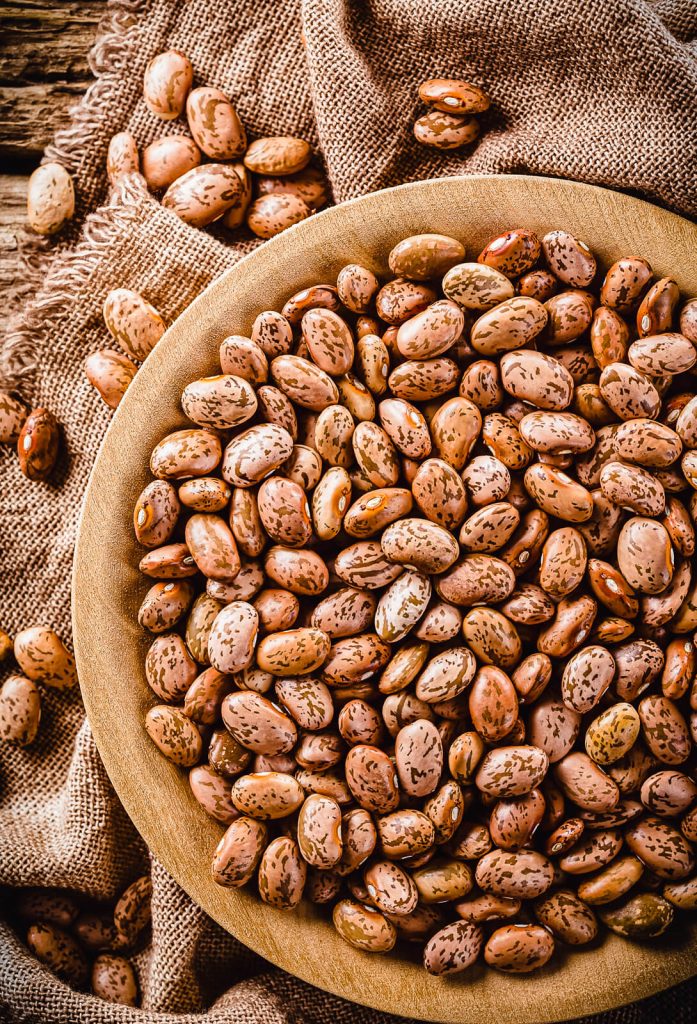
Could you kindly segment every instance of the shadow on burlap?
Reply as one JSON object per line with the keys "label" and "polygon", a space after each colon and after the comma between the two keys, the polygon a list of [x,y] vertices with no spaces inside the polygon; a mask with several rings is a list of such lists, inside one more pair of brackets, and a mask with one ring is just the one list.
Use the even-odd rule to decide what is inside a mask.
{"label": "shadow on burlap", "polygon": [[[5,385],[18,385],[30,403],[49,406],[64,427],[64,453],[53,484],[29,484],[19,473],[13,452],[0,451],[0,570],[4,583],[0,622],[10,632],[42,620],[69,637],[71,560],[81,497],[110,414],[84,379],[82,364],[87,353],[110,344],[99,313],[105,294],[115,286],[143,291],[171,322],[207,284],[253,246],[251,239],[234,245],[186,227],[148,195],[137,175],[108,197],[103,170],[109,137],[119,130],[131,129],[140,146],[181,127],[156,121],[141,99],[142,72],[151,56],[173,45],[192,57],[197,82],[219,86],[231,96],[251,135],[296,133],[320,147],[336,201],[400,182],[466,172],[546,174],[631,190],[690,216],[697,213],[693,158],[697,148],[697,16],[694,1],[586,0],[327,0],[187,0],[121,0],[110,5],[91,58],[97,81],[47,156],[62,161],[77,178],[77,218],[64,239],[33,254],[35,294],[6,343],[1,366]],[[238,1024],[377,1023],[390,1019],[319,992],[262,962],[208,919],[149,856],[111,789],[85,719],[79,695],[46,691],[40,736],[28,750],[0,746],[0,884],[64,886],[110,900],[140,873],[153,870],[153,942],[137,958],[145,1014],[70,991],[32,958],[8,928],[0,922],[0,1021],[83,1024],[130,1021],[191,1022],[201,1017]],[[495,108],[483,118],[484,137],[472,151],[442,154],[416,144],[410,130],[419,111],[417,83],[435,74],[472,78],[491,94]],[[690,984],[597,1019],[605,1024],[695,1020],[696,988]]]}

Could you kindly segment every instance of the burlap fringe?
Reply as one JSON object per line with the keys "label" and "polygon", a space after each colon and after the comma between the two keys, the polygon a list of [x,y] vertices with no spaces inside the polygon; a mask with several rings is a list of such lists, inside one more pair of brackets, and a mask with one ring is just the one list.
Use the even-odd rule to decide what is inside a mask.
{"label": "burlap fringe", "polygon": [[[21,270],[9,295],[9,307],[11,312],[20,301],[33,294],[21,311],[13,315],[0,350],[0,388],[18,391],[31,402],[31,393],[43,340],[89,276],[94,264],[121,226],[133,217],[128,208],[143,192],[136,181],[125,182],[110,204],[86,218],[82,239],[74,249],[26,232],[18,238]],[[71,124],[57,133],[54,142],[47,147],[42,162],[53,161],[61,163],[74,175],[78,170],[80,161],[110,106],[136,42],[136,26],[139,16],[147,5],[147,0],[110,0],[98,29],[97,39],[89,55],[90,67],[97,79],[88,89],[79,104],[70,110]]]}

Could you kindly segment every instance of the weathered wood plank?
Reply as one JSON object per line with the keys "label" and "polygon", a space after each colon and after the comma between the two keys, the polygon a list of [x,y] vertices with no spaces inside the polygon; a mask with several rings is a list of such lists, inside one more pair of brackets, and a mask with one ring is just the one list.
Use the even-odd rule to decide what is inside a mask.
{"label": "weathered wood plank", "polygon": [[67,1],[57,4],[42,0],[23,0],[23,3],[7,3],[0,7],[0,159],[9,169],[30,168],[58,129],[68,122],[68,108],[76,101],[92,80],[87,54],[93,42],[97,24],[104,10],[104,0]]}
{"label": "weathered wood plank", "polygon": [[[20,299],[23,293],[29,291],[29,286],[22,282],[20,251],[21,236],[26,219],[26,193],[28,177],[21,175],[0,175],[0,306],[3,320]],[[10,293],[14,300],[10,302]]]}

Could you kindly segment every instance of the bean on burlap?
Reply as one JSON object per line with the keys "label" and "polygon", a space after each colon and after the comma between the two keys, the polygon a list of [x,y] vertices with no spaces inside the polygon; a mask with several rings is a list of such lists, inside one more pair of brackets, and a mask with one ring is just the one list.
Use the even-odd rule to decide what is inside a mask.
{"label": "bean on burlap", "polygon": [[[78,210],[67,232],[52,244],[24,237],[28,271],[16,285],[18,298],[34,292],[0,358],[0,385],[20,385],[27,402],[50,407],[64,427],[64,446],[58,471],[50,483],[29,483],[19,473],[15,454],[5,445],[0,451],[1,625],[11,631],[39,620],[70,638],[70,569],[80,501],[110,413],[83,376],[84,356],[110,343],[100,315],[104,296],[115,285],[141,290],[170,322],[213,279],[257,243],[244,233],[230,246],[221,228],[210,234],[187,228],[146,193],[140,177],[130,177],[109,201],[104,167],[109,138],[118,131],[131,130],[140,146],[182,129],[177,122],[162,123],[147,112],[141,94],[142,72],[153,55],[173,45],[192,59],[196,82],[220,87],[231,97],[250,135],[293,134],[321,148],[336,201],[405,181],[465,172],[550,174],[636,191],[688,215],[697,213],[694,179],[695,123],[685,116],[697,106],[696,22],[693,0],[568,0],[332,0],[119,0],[109,3],[91,58],[97,80],[47,153],[75,175]],[[207,1019],[242,1024],[378,1024],[392,1019],[337,999],[270,968],[215,925],[154,862],[153,943],[135,957],[147,1014],[74,993],[34,960],[6,926],[0,922],[0,1021],[78,1024],[138,1021],[193,1024],[208,1005]],[[78,692],[46,693],[40,737],[30,748],[0,747],[0,884],[69,886],[108,900],[150,867],[145,848],[113,793],[95,748]],[[417,85],[434,74],[472,79],[492,97],[479,144],[462,152],[436,153],[416,143],[411,124],[422,111]],[[642,1024],[664,1019],[687,1024],[697,1004],[694,985],[687,983],[667,993],[589,1021],[593,1024]]]}

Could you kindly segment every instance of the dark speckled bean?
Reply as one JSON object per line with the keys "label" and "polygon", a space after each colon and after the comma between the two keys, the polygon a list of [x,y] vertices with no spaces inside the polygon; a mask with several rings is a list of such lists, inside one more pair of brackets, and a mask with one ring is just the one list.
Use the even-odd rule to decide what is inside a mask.
{"label": "dark speckled bean", "polygon": [[504,746],[490,750],[481,762],[475,777],[476,787],[487,796],[502,798],[512,797],[528,793],[543,781],[549,765],[549,758],[543,750],[533,746]]}
{"label": "dark speckled bean", "polygon": [[594,940],[598,933],[598,922],[592,910],[572,891],[564,889],[538,899],[534,906],[534,911],[539,923],[551,930],[555,937],[570,945],[583,945]]}
{"label": "dark speckled bean", "polygon": [[439,976],[461,972],[471,965],[477,960],[483,944],[483,933],[477,925],[463,921],[456,921],[447,925],[430,938],[424,949],[423,960],[425,969],[431,974]]}
{"label": "dark speckled bean", "polygon": [[297,741],[297,728],[292,719],[266,698],[252,691],[238,691],[225,697],[222,704],[222,713],[223,723],[235,739],[247,749],[259,754],[272,755],[290,752]]}

